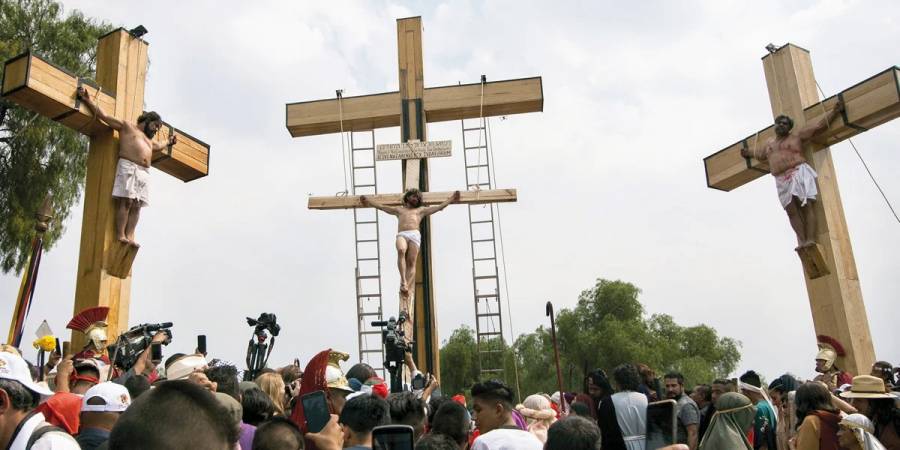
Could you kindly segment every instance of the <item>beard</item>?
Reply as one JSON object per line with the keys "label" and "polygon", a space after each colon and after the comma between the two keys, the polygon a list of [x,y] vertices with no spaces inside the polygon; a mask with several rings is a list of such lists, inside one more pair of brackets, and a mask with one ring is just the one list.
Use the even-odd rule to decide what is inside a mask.
{"label": "beard", "polygon": [[155,136],[158,130],[152,130],[149,125],[150,124],[145,124],[143,128],[143,131],[146,136],[151,139]]}

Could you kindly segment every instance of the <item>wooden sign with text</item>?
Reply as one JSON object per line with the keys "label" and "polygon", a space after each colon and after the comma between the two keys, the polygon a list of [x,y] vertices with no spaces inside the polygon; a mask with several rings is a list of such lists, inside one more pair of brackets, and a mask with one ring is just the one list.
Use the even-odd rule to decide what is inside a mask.
{"label": "wooden sign with text", "polygon": [[438,157],[447,157],[451,156],[452,140],[444,140],[442,141],[430,141],[426,142],[416,141],[410,141],[405,143],[393,144],[381,144],[376,146],[376,161],[393,160],[418,159]]}

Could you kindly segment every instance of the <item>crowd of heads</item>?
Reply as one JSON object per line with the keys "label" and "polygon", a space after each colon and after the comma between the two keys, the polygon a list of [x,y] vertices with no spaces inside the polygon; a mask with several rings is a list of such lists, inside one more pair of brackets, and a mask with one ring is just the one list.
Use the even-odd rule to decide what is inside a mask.
{"label": "crowd of heads", "polygon": [[[839,367],[837,352],[821,351],[815,366],[818,376],[808,382],[786,373],[767,383],[763,374],[750,370],[735,378],[690,380],[676,370],[657,373],[645,364],[623,363],[607,372],[599,368],[585,373],[583,385],[571,391],[522,395],[502,380],[490,379],[477,382],[464,392],[441,393],[437,380],[415,390],[410,382],[392,392],[378,370],[362,362],[351,366],[345,373],[340,366],[350,355],[328,349],[317,354],[301,369],[299,361],[278,369],[262,368],[252,380],[234,365],[199,354],[174,354],[162,361],[151,360],[148,347],[131,367],[117,367],[101,349],[86,346],[80,354],[54,357],[42,368],[25,361],[15,347],[0,346],[0,447],[23,448],[36,439],[40,448],[127,449],[302,449],[370,448],[389,433],[408,433],[410,446],[422,450],[461,449],[648,449],[652,448],[687,449],[787,449],[796,447],[806,427],[814,427],[817,439],[835,444],[829,448],[855,450],[890,449],[900,446],[900,415],[896,390],[898,370],[885,361],[875,362],[870,373],[854,377]],[[319,394],[322,419],[314,431],[311,416],[316,405],[303,400]],[[421,377],[410,356],[407,367],[410,377]],[[667,429],[666,417],[674,418],[675,427]]]}

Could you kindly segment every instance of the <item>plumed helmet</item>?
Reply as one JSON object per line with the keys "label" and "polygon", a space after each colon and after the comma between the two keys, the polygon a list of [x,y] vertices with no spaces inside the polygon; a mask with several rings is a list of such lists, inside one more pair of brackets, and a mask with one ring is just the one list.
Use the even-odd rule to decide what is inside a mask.
{"label": "plumed helmet", "polygon": [[336,389],[348,392],[354,392],[350,385],[339,365],[340,362],[349,360],[349,354],[338,351],[330,351],[328,364],[325,369],[325,380],[328,388]]}
{"label": "plumed helmet", "polygon": [[837,358],[845,356],[845,351],[841,344],[835,339],[826,335],[818,335],[817,337],[819,350],[815,359],[826,361],[822,368],[826,371],[830,371],[833,368]]}
{"label": "plumed helmet", "polygon": [[109,307],[95,307],[84,310],[71,319],[66,328],[84,333],[92,344],[96,350],[102,351],[105,347],[108,339],[106,319],[109,311]]}

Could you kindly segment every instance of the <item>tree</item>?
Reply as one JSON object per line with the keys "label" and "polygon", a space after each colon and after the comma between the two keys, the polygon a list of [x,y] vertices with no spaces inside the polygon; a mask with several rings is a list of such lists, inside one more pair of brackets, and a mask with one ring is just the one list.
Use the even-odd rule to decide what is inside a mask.
{"label": "tree", "polygon": [[[52,209],[54,217],[50,230],[44,235],[44,246],[49,250],[64,232],[64,224],[74,203],[79,199],[86,171],[87,141],[83,136],[35,113],[19,107],[5,99],[0,99],[0,271],[22,270],[28,259],[35,214],[46,195],[53,192]],[[97,38],[113,28],[109,24],[85,17],[76,9],[63,18],[63,6],[51,0],[0,1],[0,60],[5,60],[29,50],[83,77],[93,73]]]}
{"label": "tree", "polygon": [[444,341],[440,351],[441,381],[441,390],[449,395],[468,391],[479,378],[479,365],[474,330],[464,325],[454,331],[448,339]]}

